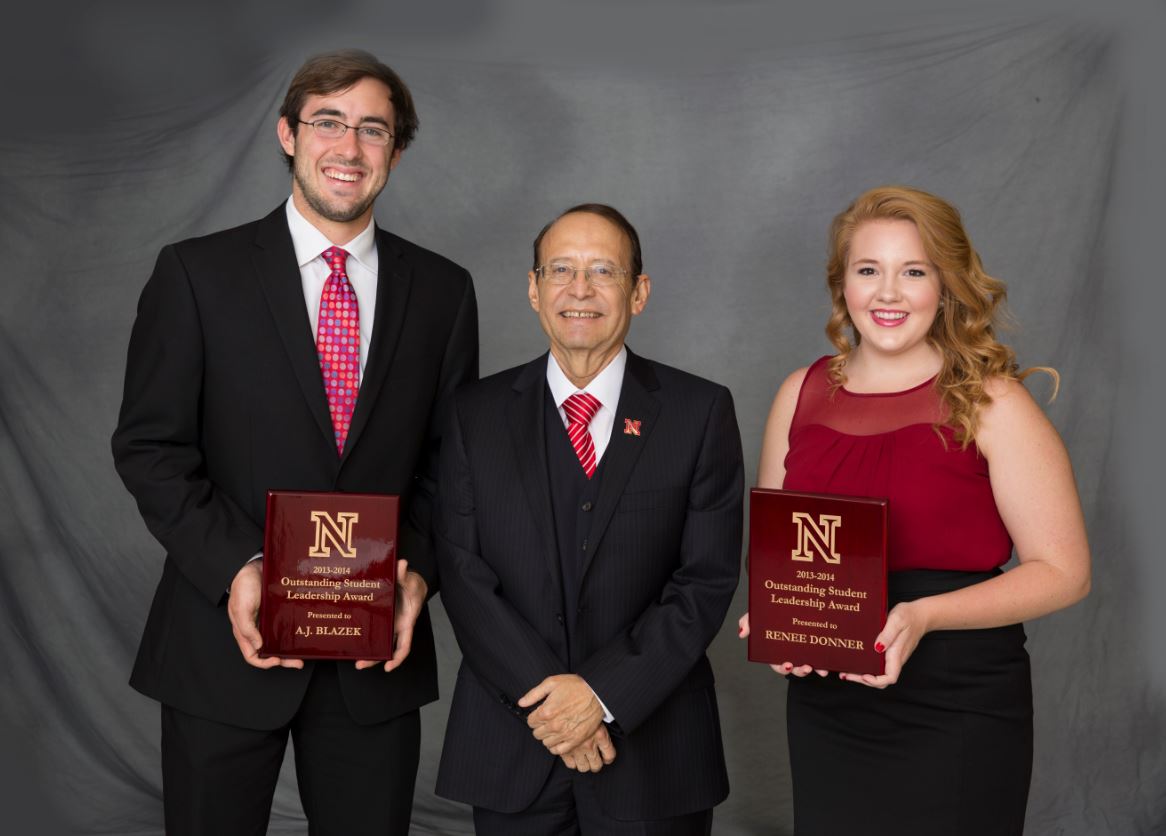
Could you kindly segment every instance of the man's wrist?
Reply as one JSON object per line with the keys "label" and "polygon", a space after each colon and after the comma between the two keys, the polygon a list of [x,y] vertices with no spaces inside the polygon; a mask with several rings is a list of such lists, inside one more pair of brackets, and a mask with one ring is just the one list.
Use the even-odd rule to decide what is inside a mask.
{"label": "man's wrist", "polygon": [[603,712],[603,721],[605,724],[609,724],[613,722],[615,718],[609,710],[603,701],[589,684],[587,686],[598,703]]}
{"label": "man's wrist", "polygon": [[[263,556],[263,552],[259,551],[249,559],[244,565],[245,567],[257,561],[262,560]],[[230,594],[230,587],[229,585],[226,591],[228,597]],[[242,568],[239,570],[242,571]]]}

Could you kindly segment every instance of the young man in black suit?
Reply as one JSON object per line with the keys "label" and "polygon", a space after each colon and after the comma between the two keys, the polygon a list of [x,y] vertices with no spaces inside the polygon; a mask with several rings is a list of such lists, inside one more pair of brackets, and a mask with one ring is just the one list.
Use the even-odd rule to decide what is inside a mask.
{"label": "young man in black suit", "polygon": [[623,345],[632,319],[643,311],[651,291],[635,230],[619,212],[603,204],[575,206],[544,228],[536,239],[527,295],[550,342],[549,354],[461,390],[455,401],[441,453],[437,545],[444,601],[464,656],[452,702],[436,792],[473,805],[477,833],[513,836],[577,833],[686,835],[710,833],[713,807],[729,792],[711,669],[705,651],[722,622],[737,582],[741,547],[743,475],[740,438],[728,389],[633,354]]}
{"label": "young man in black suit", "polygon": [[[264,833],[289,731],[294,739],[301,797],[313,834],[407,834],[419,751],[419,707],[437,698],[436,661],[425,600],[436,591],[436,570],[429,531],[440,423],[452,391],[477,375],[477,310],[470,275],[454,263],[374,226],[373,204],[418,126],[410,92],[392,70],[365,52],[345,51],[311,58],[296,74],[287,92],[276,130],[293,176],[291,198],[261,221],[165,247],[142,294],[129,347],[124,397],[112,447],[118,471],[167,555],[130,684],[162,703],[162,751],[166,830],[173,834]],[[269,488],[399,494],[403,496],[395,653],[389,662],[330,663],[261,657],[255,618],[259,603],[265,498]]]}

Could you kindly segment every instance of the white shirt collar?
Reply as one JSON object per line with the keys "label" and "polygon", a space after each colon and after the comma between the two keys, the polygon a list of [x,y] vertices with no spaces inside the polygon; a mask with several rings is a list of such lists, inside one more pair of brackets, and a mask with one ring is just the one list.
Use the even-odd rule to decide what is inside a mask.
{"label": "white shirt collar", "polygon": [[580,391],[567,377],[557,362],[553,354],[548,352],[547,381],[556,407],[562,407],[563,402],[571,395],[581,391],[586,392],[597,398],[603,406],[613,412],[617,407],[627,361],[627,350],[625,345],[605,368]]}
{"label": "white shirt collar", "polygon": [[[286,214],[298,265],[302,268],[317,258],[333,244],[323,233],[309,222],[295,207],[293,198],[289,197],[286,204]],[[375,226],[371,216],[367,226],[349,242],[339,245],[349,253],[349,258],[355,259],[375,274]]]}

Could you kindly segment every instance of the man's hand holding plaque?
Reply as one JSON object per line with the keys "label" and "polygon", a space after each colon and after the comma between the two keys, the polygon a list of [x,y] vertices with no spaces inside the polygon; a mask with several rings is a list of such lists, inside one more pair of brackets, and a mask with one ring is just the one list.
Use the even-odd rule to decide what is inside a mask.
{"label": "man's hand holding plaque", "polygon": [[263,669],[275,667],[303,668],[303,661],[299,659],[284,659],[277,656],[260,656],[263,641],[257,622],[262,594],[262,560],[252,560],[243,566],[237,574],[230,587],[227,608],[233,634],[245,661],[250,665]]}
{"label": "man's hand holding plaque", "polygon": [[[408,570],[408,562],[402,558],[397,560],[396,598],[393,630],[394,634],[393,657],[384,662],[384,672],[390,672],[400,665],[408,656],[411,649],[414,626],[421,612],[428,593],[428,585],[420,574]],[[359,671],[380,664],[380,660],[357,660],[356,666]]]}

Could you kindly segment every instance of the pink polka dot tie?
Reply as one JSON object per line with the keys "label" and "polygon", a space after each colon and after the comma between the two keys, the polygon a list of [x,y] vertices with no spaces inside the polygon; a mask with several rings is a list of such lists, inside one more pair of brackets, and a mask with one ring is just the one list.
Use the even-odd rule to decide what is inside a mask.
{"label": "pink polka dot tie", "polygon": [[592,437],[588,429],[589,424],[601,405],[598,399],[587,393],[576,393],[568,397],[563,403],[563,408],[568,418],[567,432],[580,463],[589,479],[593,476],[597,464],[596,453]]}
{"label": "pink polka dot tie", "polygon": [[359,326],[358,300],[346,274],[346,261],[348,254],[343,248],[332,247],[321,253],[331,270],[321,295],[317,333],[317,347],[324,385],[333,425],[338,454],[342,455],[349,430],[360,381]]}

